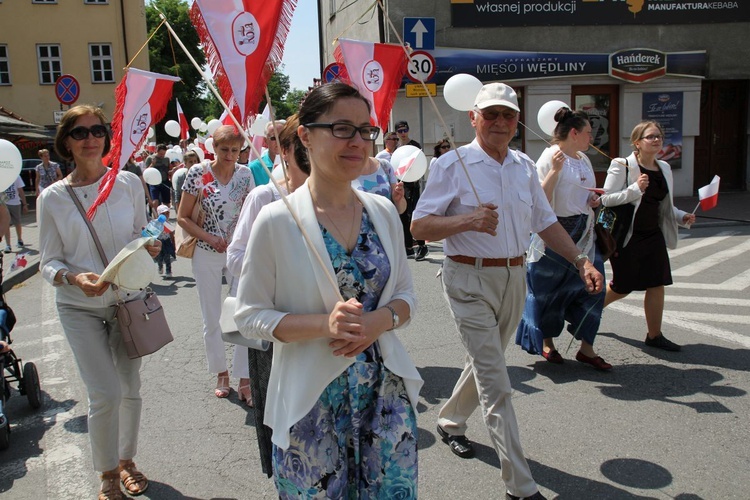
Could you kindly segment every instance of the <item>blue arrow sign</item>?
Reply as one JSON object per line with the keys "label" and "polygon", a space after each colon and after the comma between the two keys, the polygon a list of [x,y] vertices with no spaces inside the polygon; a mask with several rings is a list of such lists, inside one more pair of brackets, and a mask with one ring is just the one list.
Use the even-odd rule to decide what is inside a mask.
{"label": "blue arrow sign", "polygon": [[403,20],[403,40],[410,45],[412,49],[419,50],[435,50],[435,37],[436,25],[435,18],[411,17],[405,17]]}

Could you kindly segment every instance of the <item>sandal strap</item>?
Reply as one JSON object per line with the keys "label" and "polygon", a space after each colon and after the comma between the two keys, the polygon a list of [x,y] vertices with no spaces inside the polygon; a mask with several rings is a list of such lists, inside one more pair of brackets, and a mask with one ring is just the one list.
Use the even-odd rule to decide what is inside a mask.
{"label": "sandal strap", "polygon": [[123,485],[130,494],[139,494],[144,492],[148,486],[148,481],[144,474],[138,470],[133,462],[129,462],[131,463],[121,466],[119,477]]}
{"label": "sandal strap", "polygon": [[102,481],[101,489],[98,496],[98,500],[124,500],[124,496],[120,488],[120,479],[119,472],[116,471],[104,472],[100,477]]}

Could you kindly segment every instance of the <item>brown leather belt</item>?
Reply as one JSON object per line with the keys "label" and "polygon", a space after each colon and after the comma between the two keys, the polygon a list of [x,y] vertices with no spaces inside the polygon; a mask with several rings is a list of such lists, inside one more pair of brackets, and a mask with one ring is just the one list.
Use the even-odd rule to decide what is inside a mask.
{"label": "brown leather belt", "polygon": [[456,262],[476,266],[479,264],[480,267],[509,267],[524,265],[524,256],[522,256],[511,258],[485,258],[485,259],[459,255],[448,256],[448,258]]}

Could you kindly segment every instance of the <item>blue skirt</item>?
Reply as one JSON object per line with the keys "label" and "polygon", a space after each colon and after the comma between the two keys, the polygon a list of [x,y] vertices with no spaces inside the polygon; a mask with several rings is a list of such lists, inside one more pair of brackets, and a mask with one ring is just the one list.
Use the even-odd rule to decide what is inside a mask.
{"label": "blue skirt", "polygon": [[[516,343],[531,354],[541,354],[543,350],[543,339],[557,337],[561,334],[565,321],[569,323],[567,329],[577,339],[593,344],[599,327],[606,291],[591,295],[587,292],[575,266],[547,247],[540,261],[528,264],[527,273],[527,295],[523,315],[517,330]],[[604,276],[604,265],[597,250],[594,264],[595,268]]]}

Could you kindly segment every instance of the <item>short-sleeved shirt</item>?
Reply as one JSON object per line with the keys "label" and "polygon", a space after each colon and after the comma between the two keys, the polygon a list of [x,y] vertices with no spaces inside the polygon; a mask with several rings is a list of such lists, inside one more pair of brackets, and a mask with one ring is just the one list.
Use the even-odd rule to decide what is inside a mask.
{"label": "short-sleeved shirt", "polygon": [[[214,176],[210,166],[212,161],[208,160],[193,166],[188,171],[182,190],[198,198],[206,215],[204,219],[203,229],[210,234],[221,236],[228,242],[230,242],[239,217],[240,212],[246,196],[255,186],[252,174],[246,167],[236,164],[233,175],[226,185],[220,183]],[[199,239],[198,246],[209,251],[216,251],[207,243]]]}
{"label": "short-sleeved shirt", "polygon": [[18,190],[24,188],[25,184],[19,175],[16,179],[12,185],[8,187],[5,191],[6,200],[6,204],[13,206],[21,204],[21,200],[19,196]]}
{"label": "short-sleeved shirt", "polygon": [[486,153],[475,139],[472,143],[440,156],[432,167],[427,183],[413,214],[413,221],[429,215],[450,216],[470,213],[480,205],[458,159],[459,153],[463,159],[469,175],[482,203],[492,203],[498,206],[499,223],[496,236],[474,231],[460,232],[444,239],[444,248],[446,255],[464,255],[482,258],[510,258],[523,255],[529,247],[531,233],[542,231],[557,221],[539,182],[535,165],[529,157],[517,151],[509,150],[503,164],[498,162]]}
{"label": "short-sleeved shirt", "polygon": [[45,169],[44,163],[41,163],[36,166],[36,172],[39,177],[39,189],[40,191],[57,181],[57,170],[60,168],[58,163],[54,162],[49,162],[48,166]]}
{"label": "short-sleeved shirt", "polygon": [[382,159],[378,160],[379,165],[377,170],[371,174],[363,175],[352,181],[351,185],[355,189],[366,192],[383,196],[391,200],[391,185],[396,184],[398,180],[389,161]]}
{"label": "short-sleeved shirt", "polygon": [[270,178],[266,169],[263,165],[265,164],[269,169],[273,170],[273,160],[272,162],[267,151],[261,157],[254,160],[248,165],[248,167],[252,173],[256,187],[270,183]]}

